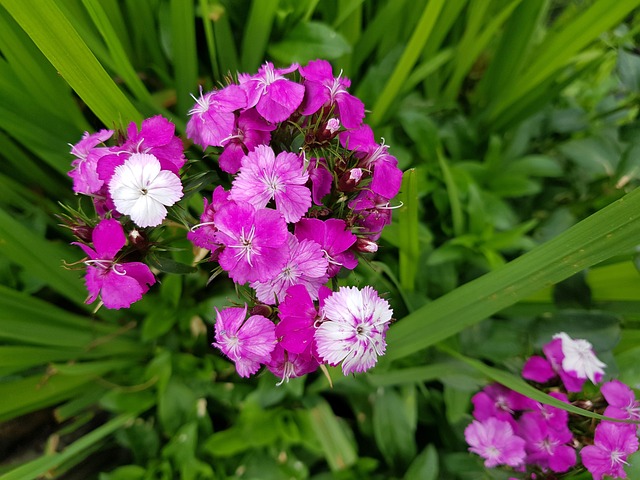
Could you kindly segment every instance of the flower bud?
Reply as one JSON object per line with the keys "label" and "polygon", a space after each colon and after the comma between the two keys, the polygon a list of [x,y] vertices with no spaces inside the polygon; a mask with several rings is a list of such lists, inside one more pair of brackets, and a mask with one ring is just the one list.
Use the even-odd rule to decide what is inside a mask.
{"label": "flower bud", "polygon": [[377,252],[378,248],[378,244],[376,242],[360,237],[359,237],[354,245],[356,250],[363,253],[373,253]]}
{"label": "flower bud", "polygon": [[340,178],[339,183],[339,189],[344,192],[350,192],[354,191],[362,178],[363,174],[363,170],[360,168],[354,168],[344,173]]}
{"label": "flower bud", "polygon": [[250,312],[250,316],[256,315],[260,315],[264,317],[268,318],[272,315],[273,311],[273,310],[270,306],[263,304],[258,304],[251,308]]}

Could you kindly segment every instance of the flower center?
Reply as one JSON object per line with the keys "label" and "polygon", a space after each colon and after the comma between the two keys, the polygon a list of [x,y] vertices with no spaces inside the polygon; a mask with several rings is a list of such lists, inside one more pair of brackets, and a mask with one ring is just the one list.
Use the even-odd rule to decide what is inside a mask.
{"label": "flower center", "polygon": [[253,224],[248,234],[245,234],[244,227],[242,227],[239,241],[240,243],[236,245],[230,245],[231,248],[239,249],[235,256],[235,257],[245,258],[247,262],[250,266],[253,266],[251,262],[251,256],[255,253],[252,243],[254,239],[255,235],[255,227]]}

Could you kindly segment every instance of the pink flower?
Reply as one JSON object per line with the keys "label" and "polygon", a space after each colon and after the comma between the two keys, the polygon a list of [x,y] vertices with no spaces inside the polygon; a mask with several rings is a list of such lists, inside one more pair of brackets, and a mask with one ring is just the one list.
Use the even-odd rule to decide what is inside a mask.
{"label": "pink flower", "polygon": [[107,219],[101,221],[94,229],[92,233],[92,239],[95,250],[81,243],[73,243],[83,249],[88,256],[85,282],[90,295],[85,303],[92,303],[100,295],[102,301],[106,308],[113,309],[127,308],[142,297],[155,282],[155,278],[147,265],[139,262],[118,262],[115,257],[125,244],[126,240],[123,229],[119,222],[113,219]]}
{"label": "pink flower", "polygon": [[308,65],[300,68],[300,75],[305,78],[305,96],[302,111],[302,115],[311,115],[323,107],[329,107],[335,105],[341,123],[348,129],[353,129],[360,126],[365,115],[365,110],[363,102],[346,91],[351,85],[350,79],[341,76],[334,77],[331,64],[325,60],[316,60],[308,63]]}
{"label": "pink flower", "polygon": [[498,383],[493,383],[486,386],[483,390],[472,397],[472,402],[474,406],[473,415],[477,420],[483,421],[493,417],[510,423],[514,428],[516,424],[514,420],[515,415],[523,410],[535,407],[535,402],[524,396]]}
{"label": "pink flower", "polygon": [[322,205],[322,199],[331,192],[333,176],[329,170],[325,160],[322,158],[312,158],[309,162],[307,169],[308,174],[312,184],[312,193],[313,203],[317,205]]}
{"label": "pink flower", "polygon": [[324,221],[317,219],[307,218],[303,218],[295,225],[295,234],[298,239],[306,239],[311,240],[320,245],[328,261],[328,273],[329,277],[335,277],[343,266],[350,270],[354,269],[358,263],[353,252],[348,249],[356,242],[357,237],[347,229],[346,223],[340,219],[328,219]]}
{"label": "pink flower", "polygon": [[190,118],[187,124],[186,131],[187,137],[204,149],[210,146],[222,146],[225,140],[232,135],[236,119],[235,112],[246,107],[247,100],[244,91],[238,86],[232,84],[222,89],[202,94],[202,89],[199,96],[194,106],[189,112]]}
{"label": "pink flower", "polygon": [[486,460],[484,463],[486,467],[491,468],[500,465],[508,465],[514,467],[518,467],[524,464],[526,454],[525,451],[525,441],[514,433],[512,426],[507,422],[491,417],[483,421],[479,421],[475,420],[466,428],[464,433],[466,442],[470,445],[469,451],[477,454]]}
{"label": "pink flower", "polygon": [[603,384],[601,388],[601,392],[609,405],[605,410],[604,415],[609,417],[621,419],[640,420],[640,403],[636,398],[634,392],[625,384],[616,379]]}
{"label": "pink flower", "polygon": [[140,227],[156,226],[162,223],[167,214],[167,207],[174,205],[183,196],[181,180],[177,175],[170,171],[161,169],[161,164],[155,156],[150,154],[132,154],[124,163],[116,168],[109,184],[109,191],[118,212],[129,216]]}
{"label": "pink flower", "polygon": [[282,152],[276,157],[272,149],[265,145],[258,145],[253,151],[248,153],[242,160],[242,165],[239,173],[233,182],[230,198],[235,201],[245,201],[257,208],[264,208],[273,198],[277,210],[283,214],[286,221],[290,223],[295,223],[305,214],[311,205],[311,193],[305,185],[308,179],[308,174],[304,171],[300,157],[292,153]]}
{"label": "pink flower", "polygon": [[261,117],[255,110],[251,109],[240,113],[231,135],[222,141],[224,149],[219,158],[219,164],[221,169],[228,173],[234,174],[238,172],[241,166],[241,160],[247,153],[252,151],[257,146],[263,144],[268,144],[271,138],[271,133],[277,126],[268,122]]}
{"label": "pink flower", "polygon": [[530,464],[535,464],[544,469],[548,468],[557,473],[565,472],[576,464],[576,454],[574,449],[566,444],[572,441],[573,436],[566,424],[564,429],[552,428],[538,412],[526,412],[519,420],[518,434],[526,441],[525,449],[527,453],[526,461]]}
{"label": "pink flower", "polygon": [[279,212],[271,209],[255,209],[251,204],[244,202],[231,202],[222,206],[214,215],[214,223],[218,231],[215,238],[225,247],[219,256],[219,262],[222,267],[236,283],[243,284],[247,282],[267,282],[279,273],[289,258],[289,252],[287,243],[288,233],[285,220]]}
{"label": "pink flower", "polygon": [[[285,299],[278,305],[280,322],[276,326],[276,335],[279,340],[279,344],[286,350],[291,353],[298,354],[302,353],[312,345],[315,331],[315,323],[319,318],[318,311],[309,293],[304,285],[294,285],[287,289]],[[321,308],[325,299],[332,293],[328,288],[323,286],[318,293]]]}
{"label": "pink flower", "polygon": [[281,378],[281,382],[288,382],[290,378],[295,378],[315,371],[319,365],[317,360],[312,355],[309,348],[300,353],[292,353],[284,349],[281,344],[277,344],[271,355],[271,359],[266,364],[267,368],[276,376]]}
{"label": "pink flower", "polygon": [[626,424],[619,424],[611,422],[602,422],[596,427],[593,445],[586,446],[580,452],[583,464],[592,475],[594,480],[600,480],[606,475],[615,478],[626,478],[624,467],[627,463],[627,456],[638,450],[638,440],[635,426]]}
{"label": "pink flower", "polygon": [[104,182],[99,177],[97,170],[98,160],[109,152],[108,147],[97,147],[97,145],[104,142],[110,138],[114,132],[111,130],[100,130],[98,133],[92,134],[85,132],[82,139],[76,144],[72,146],[71,152],[76,158],[71,164],[73,168],[68,174],[73,180],[73,188],[74,192],[90,195],[99,191]]}
{"label": "pink flower", "polygon": [[289,234],[288,241],[289,258],[278,274],[266,282],[255,282],[250,285],[255,289],[258,300],[266,304],[273,304],[284,300],[286,290],[293,285],[304,285],[313,298],[317,298],[319,288],[328,280],[327,270],[328,264],[319,244],[311,240],[298,240],[295,235]]}
{"label": "pink flower", "polygon": [[245,321],[247,313],[247,305],[243,308],[228,308],[221,311],[216,310],[215,341],[213,345],[218,348],[234,362],[238,373],[242,377],[248,377],[258,371],[260,364],[269,362],[276,343],[274,323],[260,315],[251,316]]}
{"label": "pink flower", "polygon": [[121,148],[130,153],[142,153],[154,155],[160,163],[162,169],[170,171],[177,175],[186,161],[184,154],[184,147],[181,139],[175,135],[175,125],[163,117],[159,115],[143,120],[139,133],[135,123],[131,122],[127,130],[128,138]]}
{"label": "pink flower", "polygon": [[286,120],[298,107],[303,100],[305,88],[301,85],[286,78],[283,76],[294,71],[299,67],[296,63],[285,69],[275,69],[272,63],[266,62],[259,70],[257,74],[252,76],[242,75],[238,78],[240,85],[247,95],[247,108],[255,107],[262,117],[271,122],[277,123]]}
{"label": "pink flower", "polygon": [[389,204],[389,200],[376,194],[369,190],[363,190],[359,195],[348,204],[349,208],[353,209],[356,223],[361,229],[357,232],[360,237],[365,237],[369,240],[375,241],[379,239],[385,226],[391,223],[392,211]]}
{"label": "pink flower", "polygon": [[332,365],[336,365],[342,362],[342,369],[345,376],[353,372],[363,372],[374,366],[379,355],[383,355],[386,349],[385,334],[392,317],[393,313],[387,301],[381,299],[373,288],[367,286],[360,290],[355,287],[342,287],[326,299],[322,310],[324,321],[316,330],[315,337],[318,353],[322,360]]}

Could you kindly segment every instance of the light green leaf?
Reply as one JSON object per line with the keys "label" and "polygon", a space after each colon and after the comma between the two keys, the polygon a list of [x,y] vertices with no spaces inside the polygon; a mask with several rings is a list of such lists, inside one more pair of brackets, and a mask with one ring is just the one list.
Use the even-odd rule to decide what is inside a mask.
{"label": "light green leaf", "polygon": [[303,64],[316,58],[335,59],[351,52],[351,48],[344,38],[325,24],[313,22],[299,24],[290,31],[280,42],[273,44],[269,47],[268,53],[278,61],[284,63],[293,63],[295,62]]}

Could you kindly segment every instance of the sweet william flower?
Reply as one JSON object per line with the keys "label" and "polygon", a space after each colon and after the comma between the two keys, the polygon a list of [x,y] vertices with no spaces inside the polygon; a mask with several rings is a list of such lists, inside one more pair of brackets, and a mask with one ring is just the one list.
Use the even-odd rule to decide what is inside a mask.
{"label": "sweet william flower", "polygon": [[634,392],[625,384],[616,379],[602,384],[601,391],[608,405],[603,415],[614,418],[634,420],[636,421],[640,420],[640,403],[636,398]]}
{"label": "sweet william flower", "polygon": [[549,469],[557,473],[565,472],[576,464],[576,454],[574,449],[567,444],[574,438],[569,428],[560,429],[552,428],[539,412],[526,412],[519,420],[518,434],[526,441],[525,450],[527,454],[526,461],[530,464],[535,464],[544,469]]}
{"label": "sweet william flower", "polygon": [[600,382],[604,373],[603,368],[607,366],[598,359],[593,351],[591,343],[583,339],[573,339],[563,332],[561,332],[553,336],[554,339],[560,339],[562,343],[562,352],[564,357],[562,360],[562,366],[563,370],[582,379],[588,378],[594,384]]}
{"label": "sweet william flower", "polygon": [[230,194],[230,198],[235,201],[245,201],[257,208],[264,208],[273,198],[277,210],[282,213],[287,223],[295,223],[306,213],[311,205],[311,192],[305,185],[308,179],[308,174],[304,171],[301,158],[297,155],[289,152],[282,152],[276,156],[270,146],[259,145],[243,158],[239,174],[235,178]]}
{"label": "sweet william flower", "polygon": [[142,297],[155,282],[155,278],[147,265],[139,262],[118,262],[115,258],[127,241],[121,224],[116,219],[104,219],[93,229],[92,238],[94,249],[81,243],[76,243],[88,256],[85,280],[89,296],[85,303],[91,303],[100,297],[105,307],[111,309],[127,308]]}
{"label": "sweet william flower", "polygon": [[275,69],[272,63],[266,62],[259,70],[257,74],[252,76],[240,74],[238,78],[240,86],[245,92],[247,96],[247,108],[255,107],[259,114],[268,121],[275,123],[285,121],[296,110],[303,100],[305,88],[300,84],[287,79],[285,75],[298,69],[298,65],[294,64],[285,69]]}
{"label": "sweet william flower", "polygon": [[315,371],[319,365],[317,360],[313,356],[311,352],[311,346],[299,353],[292,353],[284,349],[279,342],[271,354],[271,359],[265,363],[268,369],[277,377],[281,378],[281,382],[288,382],[291,378],[295,378],[311,372]]}
{"label": "sweet william flower", "polygon": [[605,475],[614,478],[624,478],[628,477],[623,467],[627,464],[627,457],[638,450],[638,440],[635,426],[603,421],[596,427],[593,445],[586,446],[580,452],[583,464],[592,475],[594,480],[601,480]]}
{"label": "sweet william flower", "polygon": [[308,218],[303,218],[295,225],[295,234],[298,239],[308,239],[313,241],[320,245],[328,261],[328,273],[329,277],[335,277],[343,266],[351,271],[356,267],[358,262],[353,252],[348,249],[356,242],[357,237],[347,229],[346,223],[340,219],[328,219],[324,221],[318,219]]}
{"label": "sweet william flower", "polygon": [[166,207],[174,205],[183,195],[181,182],[178,176],[169,170],[161,170],[160,161],[152,154],[134,154],[121,165],[117,167],[109,183],[109,191],[118,212],[128,216],[140,227],[150,227],[160,225],[168,213]]}
{"label": "sweet william flower", "polygon": [[383,355],[386,349],[385,334],[393,313],[387,301],[380,298],[373,288],[367,286],[360,290],[355,287],[342,287],[326,299],[322,311],[324,320],[315,333],[315,337],[318,354],[322,360],[332,365],[336,365],[342,362],[342,370],[345,376],[354,372],[364,372],[376,364],[378,356]]}
{"label": "sweet william flower", "polygon": [[235,363],[238,374],[242,377],[248,377],[258,371],[260,364],[269,362],[271,358],[271,353],[276,346],[275,327],[272,321],[261,315],[254,315],[247,318],[247,305],[243,308],[228,308],[221,311],[216,310],[215,339],[214,346],[218,348]]}
{"label": "sweet william flower", "polygon": [[516,435],[511,425],[507,422],[491,417],[483,421],[474,420],[465,430],[464,434],[466,442],[470,445],[469,451],[477,454],[486,460],[484,463],[486,467],[491,468],[500,465],[508,465],[512,467],[518,467],[524,464],[526,454],[525,451],[525,441]]}
{"label": "sweet william flower", "polygon": [[96,147],[110,138],[115,133],[111,130],[100,130],[99,132],[92,134],[85,132],[82,139],[72,147],[71,152],[76,158],[71,164],[73,168],[68,174],[73,180],[73,189],[75,193],[80,193],[89,195],[98,192],[105,182],[100,179],[97,170],[98,160],[109,152],[108,147]]}
{"label": "sweet william flower", "polygon": [[279,273],[289,258],[289,252],[287,243],[288,233],[285,220],[279,212],[267,208],[256,209],[248,202],[229,202],[221,207],[214,215],[214,223],[218,231],[216,238],[224,247],[218,258],[221,267],[228,272],[230,278],[240,285],[248,282],[267,282]]}
{"label": "sweet william flower", "polygon": [[242,158],[249,152],[259,145],[269,143],[271,138],[271,133],[277,126],[268,122],[261,117],[254,109],[250,109],[241,113],[238,117],[234,128],[231,135],[222,141],[222,145],[224,149],[219,158],[219,164],[221,169],[228,173],[234,174],[238,172],[241,166]]}

